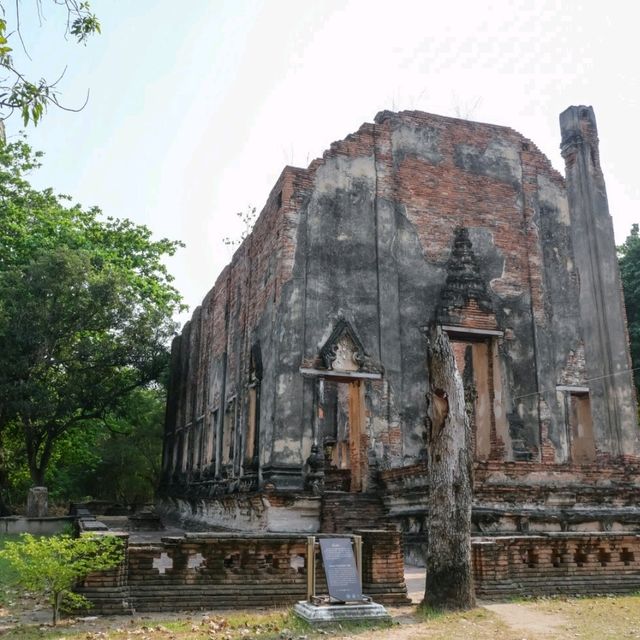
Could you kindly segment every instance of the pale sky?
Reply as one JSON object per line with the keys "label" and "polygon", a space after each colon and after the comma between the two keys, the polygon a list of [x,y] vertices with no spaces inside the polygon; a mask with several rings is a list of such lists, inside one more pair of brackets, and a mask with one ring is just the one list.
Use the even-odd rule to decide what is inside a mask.
{"label": "pale sky", "polygon": [[[91,1],[102,23],[102,35],[92,38],[86,47],[64,43],[55,8],[44,3],[46,21],[41,28],[24,8],[23,27],[34,75],[52,78],[68,68],[59,85],[64,103],[79,106],[90,88],[90,101],[80,114],[50,110],[40,126],[27,130],[32,147],[45,151],[44,166],[33,178],[35,185],[71,195],[85,206],[99,205],[107,216],[126,217],[149,226],[157,237],[179,239],[187,244],[169,264],[178,288],[193,312],[232,255],[222,238],[240,234],[240,223],[235,213],[252,205],[260,209],[284,165],[306,166],[335,140],[344,138],[381,110],[416,109],[513,127],[536,143],[562,174],[558,114],[571,104],[593,105],[598,122],[601,156],[618,243],[623,241],[634,222],[640,222],[640,178],[635,150],[640,148],[640,130],[636,124],[640,97],[637,2],[528,1],[308,0],[137,0],[133,2]],[[6,123],[10,137],[22,127],[16,116]]]}

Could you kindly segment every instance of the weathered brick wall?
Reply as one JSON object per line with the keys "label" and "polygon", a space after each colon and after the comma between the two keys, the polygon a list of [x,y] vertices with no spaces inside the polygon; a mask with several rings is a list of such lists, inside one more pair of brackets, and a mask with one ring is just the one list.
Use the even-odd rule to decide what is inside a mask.
{"label": "weathered brick wall", "polygon": [[[587,465],[550,465],[539,462],[504,463],[492,461],[474,464],[474,498],[472,514],[472,531],[477,535],[537,534],[551,532],[604,532],[613,531],[633,533],[640,530],[640,469],[637,463],[606,460]],[[383,500],[388,517],[404,534],[405,554],[408,562],[422,564],[426,542],[426,505],[428,488],[425,465],[416,465],[409,467],[380,471]]]}
{"label": "weathered brick wall", "polygon": [[474,539],[472,544],[474,580],[477,596],[496,598],[537,595],[628,593],[640,589],[640,536],[614,533],[584,534],[572,533],[522,537],[505,537],[486,539]]}
{"label": "weathered brick wall", "polygon": [[[121,564],[110,570],[89,575],[81,584],[76,586],[76,591],[86,597],[98,611],[107,614],[112,613],[116,614],[129,612],[131,608],[129,602],[129,586],[128,581],[129,559],[129,536],[125,533],[115,533],[121,540],[123,544],[123,560]],[[81,531],[88,531],[86,524],[81,519],[78,523]]]}
{"label": "weathered brick wall", "polygon": [[[188,483],[204,481],[216,482],[226,489],[230,479],[239,477],[246,453],[244,426],[247,421],[247,391],[251,347],[260,342],[266,354],[264,361],[267,366],[268,386],[272,386],[274,362],[271,353],[275,318],[274,306],[278,302],[282,287],[291,276],[292,263],[295,246],[293,229],[300,195],[292,193],[296,170],[287,167],[276,184],[251,233],[236,250],[230,263],[217,278],[216,282],[172,346],[172,361],[165,434],[164,487],[174,486],[179,494],[183,494]],[[224,458],[226,452],[221,451],[222,429],[225,413],[231,409],[236,414],[228,426],[234,432],[231,440],[232,459],[223,465],[217,458]],[[272,413],[268,395],[263,400],[263,430],[268,430]],[[201,462],[196,466],[181,463],[185,456],[191,461],[194,446],[202,451],[195,457]],[[264,447],[260,449],[264,461],[268,460],[270,448]],[[206,444],[211,437],[214,449],[207,453]],[[185,446],[191,451],[184,454]]]}
{"label": "weathered brick wall", "polygon": [[[594,306],[585,301],[577,266],[575,225],[583,210],[569,203],[564,179],[530,140],[509,128],[410,111],[398,113],[383,112],[329,149],[306,169],[285,167],[253,229],[174,344],[167,418],[163,490],[169,498],[188,500],[260,490],[304,491],[306,465],[314,440],[331,439],[318,398],[319,380],[328,372],[319,353],[340,322],[348,322],[365,353],[368,373],[381,379],[363,378],[362,437],[350,454],[367,491],[373,489],[376,470],[414,465],[424,457],[426,350],[423,328],[433,322],[453,325],[450,334],[462,344],[480,340],[487,348],[481,368],[486,389],[482,399],[484,430],[475,451],[479,460],[499,463],[542,462],[540,470],[528,469],[521,477],[522,491],[538,492],[538,474],[564,473],[568,461],[591,459],[603,468],[635,456],[635,430],[615,424],[600,392],[591,404],[593,431],[578,448],[575,444],[582,432],[572,421],[572,397],[591,392],[592,381],[607,377],[599,358],[588,357],[590,335],[583,335],[584,316]],[[444,304],[450,277],[456,268],[455,237],[463,226],[483,296],[467,295],[464,304]],[[263,368],[259,399],[258,467],[247,449],[248,436],[251,352],[259,346]],[[499,472],[480,473],[478,484],[489,484],[487,499],[500,498]],[[615,246],[602,242],[597,250],[608,253],[607,264],[615,260]],[[205,440],[215,436],[215,447],[204,456]],[[599,479],[586,475],[581,483],[593,486]],[[233,522],[210,522],[233,528]]]}
{"label": "weathered brick wall", "polygon": [[[306,597],[306,537],[285,535],[191,534],[180,538],[164,538],[160,544],[132,544],[128,546],[125,562],[114,570],[90,576],[76,589],[93,602],[95,612],[118,613],[133,611],[166,611],[202,609],[210,610],[287,605]],[[640,590],[640,536],[615,532],[587,533],[572,532],[521,536],[507,536],[471,539],[475,588],[478,596],[495,599],[532,595],[625,593]],[[363,592],[384,604],[408,604],[401,533],[388,530],[355,530],[354,534],[362,536],[362,562]],[[317,594],[327,591],[320,553],[317,554]]]}
{"label": "weathered brick wall", "polygon": [[480,502],[493,502],[543,504],[555,494],[571,493],[569,502],[573,505],[614,506],[636,506],[640,501],[640,465],[637,460],[613,460],[606,457],[592,464],[567,464],[550,466],[539,462],[500,464],[490,462],[476,464],[474,478],[474,498]]}
{"label": "weathered brick wall", "polygon": [[305,547],[303,539],[240,539],[234,536],[209,539],[190,537],[173,541],[165,538],[161,545],[137,546],[130,548],[128,572],[129,596],[131,605],[137,610],[167,610],[205,608],[209,609],[242,608],[290,603],[304,596],[306,581],[304,573],[291,564],[292,560],[303,562]]}
{"label": "weathered brick wall", "polygon": [[399,531],[391,530],[359,530],[355,529],[354,534],[362,536],[362,572],[363,592],[373,597],[374,601],[393,605],[409,604],[404,578],[404,558],[402,540],[402,535]]}
{"label": "weathered brick wall", "polygon": [[[540,462],[528,462],[508,463],[491,461],[474,463],[474,502],[479,503],[493,503],[542,505],[556,494],[560,496],[568,493],[572,494],[571,505],[632,506],[640,503],[640,464],[636,461],[612,460],[606,459],[592,464],[564,464],[550,466]],[[399,496],[409,491],[427,492],[426,467],[423,463],[404,467],[379,471],[379,478],[386,497]]]}
{"label": "weathered brick wall", "polygon": [[[156,503],[156,509],[165,520],[179,522],[187,531],[203,531],[220,530],[262,533],[270,532],[283,533],[312,534],[320,531],[320,497],[307,494],[297,495],[291,492],[243,492],[215,496],[210,493],[206,481],[191,484],[188,491],[198,499],[166,498]],[[223,522],[232,526],[212,528],[211,522]]]}
{"label": "weathered brick wall", "polygon": [[326,491],[322,496],[320,531],[327,533],[337,532],[342,533],[352,532],[363,527],[363,522],[369,527],[383,527],[388,522],[385,509],[380,496],[373,494],[351,493],[339,491]]}
{"label": "weathered brick wall", "polygon": [[[193,533],[184,537],[164,538],[160,544],[129,544],[124,564],[114,571],[91,575],[77,589],[94,603],[94,610],[104,613],[128,611],[172,611],[184,609],[228,609],[287,605],[306,598],[306,537],[287,534],[266,535]],[[363,592],[384,604],[407,604],[402,561],[402,541],[399,532],[375,531],[357,531],[363,538]],[[317,594],[326,593],[326,583],[319,551],[317,557]]]}

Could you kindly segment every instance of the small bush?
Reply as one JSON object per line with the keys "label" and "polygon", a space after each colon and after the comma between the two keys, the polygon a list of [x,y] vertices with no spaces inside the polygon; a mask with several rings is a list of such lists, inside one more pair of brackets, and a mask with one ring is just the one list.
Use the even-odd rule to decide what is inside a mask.
{"label": "small bush", "polygon": [[52,621],[56,626],[62,607],[76,608],[88,606],[88,601],[83,597],[72,592],[73,586],[90,573],[107,570],[115,567],[123,561],[123,547],[122,540],[113,536],[98,536],[84,535],[78,538],[65,535],[37,538],[29,534],[23,534],[18,541],[8,541],[0,552],[0,559],[7,560],[18,575],[18,586],[24,590],[37,591],[50,599],[52,610]]}

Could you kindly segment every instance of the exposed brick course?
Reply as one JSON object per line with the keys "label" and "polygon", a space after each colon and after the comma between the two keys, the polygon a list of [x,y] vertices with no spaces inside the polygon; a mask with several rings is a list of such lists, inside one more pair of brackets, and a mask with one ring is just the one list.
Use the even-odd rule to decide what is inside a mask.
{"label": "exposed brick course", "polygon": [[[105,614],[135,611],[167,611],[203,609],[231,609],[278,606],[287,605],[306,598],[306,537],[287,534],[255,535],[203,533],[174,538],[166,537],[158,544],[128,544],[125,562],[115,570],[89,575],[76,590],[91,600],[94,611]],[[409,604],[404,580],[401,535],[397,531],[356,531],[363,538],[363,592],[374,596],[376,601],[385,604]],[[316,568],[317,594],[326,593],[326,581],[319,551]]]}
{"label": "exposed brick course", "polygon": [[477,596],[496,599],[516,596],[531,596],[569,594],[591,595],[634,592],[640,588],[640,538],[634,535],[608,534],[575,534],[550,534],[545,536],[505,537],[486,539],[474,539],[472,545],[474,579]]}

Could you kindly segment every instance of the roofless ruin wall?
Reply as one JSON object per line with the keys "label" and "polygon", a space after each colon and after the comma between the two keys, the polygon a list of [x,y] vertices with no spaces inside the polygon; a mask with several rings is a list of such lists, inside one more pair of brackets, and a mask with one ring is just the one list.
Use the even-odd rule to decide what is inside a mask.
{"label": "roofless ruin wall", "polygon": [[477,395],[473,415],[475,457],[478,465],[537,464],[550,471],[556,465],[609,465],[638,457],[638,438],[622,298],[598,152],[595,119],[591,108],[571,107],[562,115],[563,154],[567,163],[567,184],[532,142],[508,128],[415,112],[383,113],[329,150],[306,169],[285,168],[256,224],[174,344],[165,440],[164,495],[190,501],[239,492],[318,490],[319,484],[352,492],[376,491],[381,473],[405,467],[419,469],[424,453],[426,366],[424,328],[433,323],[442,325],[453,342],[459,368]]}

